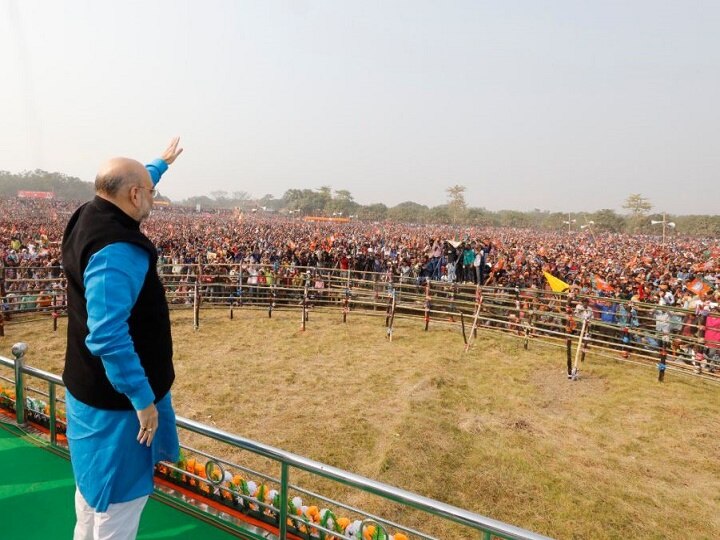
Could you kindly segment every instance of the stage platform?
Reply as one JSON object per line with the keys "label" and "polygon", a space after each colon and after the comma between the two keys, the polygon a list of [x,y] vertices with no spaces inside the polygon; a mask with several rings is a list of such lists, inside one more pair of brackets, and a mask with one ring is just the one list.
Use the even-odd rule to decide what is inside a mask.
{"label": "stage platform", "polygon": [[[73,498],[75,489],[70,462],[67,457],[54,452],[44,440],[20,430],[17,426],[7,423],[0,416],[0,500],[3,518],[0,522],[0,537],[4,540],[27,540],[72,539],[74,520]],[[160,500],[161,495],[154,495],[148,503],[141,519],[137,540],[179,539],[194,540],[224,540],[234,538],[258,539],[263,537],[249,532],[223,530],[213,523],[200,519],[188,509],[173,507]]]}

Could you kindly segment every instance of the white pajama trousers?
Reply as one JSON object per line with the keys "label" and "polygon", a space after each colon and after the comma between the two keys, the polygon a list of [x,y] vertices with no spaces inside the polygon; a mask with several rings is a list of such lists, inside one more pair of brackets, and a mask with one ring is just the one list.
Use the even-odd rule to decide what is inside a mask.
{"label": "white pajama trousers", "polygon": [[110,504],[106,512],[97,512],[87,504],[80,492],[76,488],[75,499],[75,505],[77,521],[74,531],[73,540],[135,540],[142,511],[148,499],[148,495],[124,503]]}

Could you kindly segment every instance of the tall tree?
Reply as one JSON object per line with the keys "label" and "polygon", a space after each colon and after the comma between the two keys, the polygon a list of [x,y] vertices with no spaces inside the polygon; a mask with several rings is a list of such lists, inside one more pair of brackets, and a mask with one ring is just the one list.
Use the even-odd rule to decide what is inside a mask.
{"label": "tall tree", "polygon": [[455,185],[446,189],[446,193],[448,194],[448,206],[456,208],[460,210],[464,210],[467,207],[464,195],[467,187],[459,185]]}
{"label": "tall tree", "polygon": [[455,185],[446,189],[446,193],[448,194],[448,203],[447,208],[453,223],[457,223],[463,220],[467,207],[464,195],[467,187],[459,185]]}
{"label": "tall tree", "polygon": [[649,200],[640,194],[631,194],[626,200],[623,208],[630,210],[631,214],[636,217],[641,217],[646,215],[653,207]]}

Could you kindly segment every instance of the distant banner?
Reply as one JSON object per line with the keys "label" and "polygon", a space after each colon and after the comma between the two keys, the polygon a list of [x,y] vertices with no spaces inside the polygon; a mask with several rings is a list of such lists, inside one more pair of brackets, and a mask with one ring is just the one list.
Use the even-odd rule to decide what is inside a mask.
{"label": "distant banner", "polygon": [[302,219],[307,222],[327,222],[342,223],[346,223],[350,221],[350,218],[336,217],[314,216],[307,216]]}
{"label": "distant banner", "polygon": [[40,191],[18,191],[17,196],[19,198],[44,199],[54,199],[55,195],[54,192]]}

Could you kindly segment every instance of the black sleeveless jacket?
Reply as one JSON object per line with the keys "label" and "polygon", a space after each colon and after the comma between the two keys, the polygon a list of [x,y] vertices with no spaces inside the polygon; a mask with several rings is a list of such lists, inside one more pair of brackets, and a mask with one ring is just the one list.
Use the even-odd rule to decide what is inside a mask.
{"label": "black sleeveless jacket", "polygon": [[150,266],[137,300],[131,311],[128,321],[130,335],[157,401],[166,395],[174,381],[173,354],[169,314],[164,289],[156,270],[157,252],[153,244],[140,230],[137,222],[112,203],[98,196],[75,211],[67,225],[62,242],[63,267],[67,279],[68,301],[68,321],[67,344],[63,381],[72,395],[84,403],[100,409],[129,410],[133,408],[127,396],[116,391],[106,376],[101,359],[90,352],[85,344],[89,331],[87,325],[88,316],[83,281],[83,275],[91,256],[111,243],[124,242],[140,246],[150,254]]}

